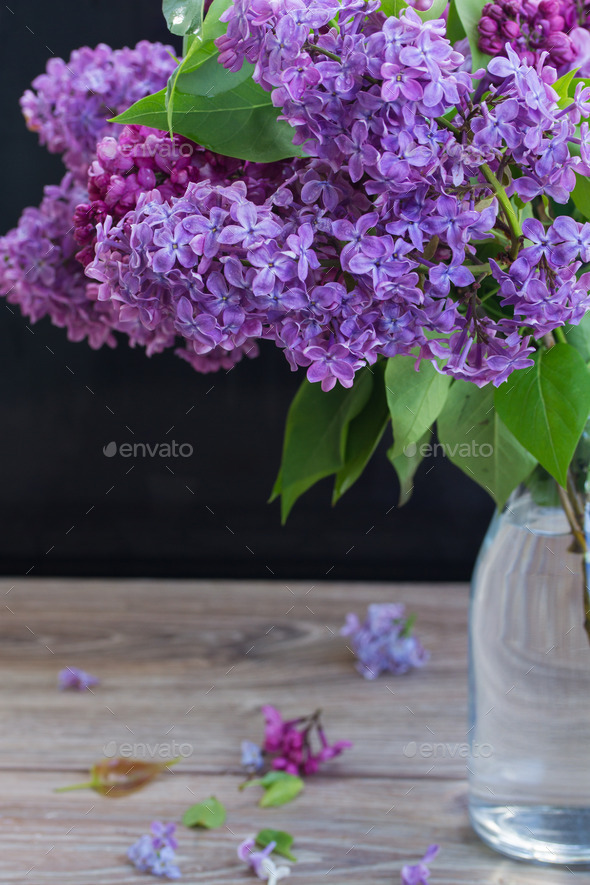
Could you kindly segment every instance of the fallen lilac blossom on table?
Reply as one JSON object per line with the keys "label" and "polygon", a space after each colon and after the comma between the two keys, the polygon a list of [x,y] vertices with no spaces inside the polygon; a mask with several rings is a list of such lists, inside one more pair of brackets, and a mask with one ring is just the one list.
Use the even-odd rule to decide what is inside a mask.
{"label": "fallen lilac blossom on table", "polygon": [[401,872],[401,885],[427,885],[427,880],[430,875],[430,871],[427,864],[431,862],[438,853],[440,847],[435,844],[429,846],[429,847],[421,861],[415,865],[404,865]]}
{"label": "fallen lilac blossom on table", "polygon": [[264,765],[264,760],[261,748],[255,743],[245,739],[241,744],[241,765],[249,771],[254,772],[260,771]]}
{"label": "fallen lilac blossom on table", "polygon": [[139,871],[170,879],[178,879],[182,876],[180,870],[176,864],[175,850],[178,846],[174,835],[176,827],[174,823],[164,824],[159,821],[154,821],[151,826],[151,833],[144,835],[128,849],[127,856]]}
{"label": "fallen lilac blossom on table", "polygon": [[282,770],[290,774],[303,776],[316,773],[322,763],[334,758],[353,745],[348,741],[338,741],[332,744],[329,743],[322,725],[319,710],[312,715],[284,721],[279,710],[269,704],[261,708],[266,721],[265,728],[264,752],[272,757],[271,767],[276,770]]}
{"label": "fallen lilac blossom on table", "polygon": [[59,690],[71,690],[84,691],[90,689],[91,686],[96,686],[100,684],[100,680],[96,677],[76,667],[66,667],[58,673],[58,686]]}
{"label": "fallen lilac blossom on table", "polygon": [[406,617],[404,604],[385,603],[369,605],[366,620],[362,624],[355,613],[348,613],[341,635],[350,637],[353,652],[357,658],[357,671],[368,680],[376,679],[381,673],[388,672],[399,676],[414,668],[422,667],[428,661],[430,656],[416,636],[412,634],[413,616]]}
{"label": "fallen lilac blossom on table", "polygon": [[255,838],[251,837],[242,842],[238,849],[238,858],[249,865],[259,878],[267,881],[269,885],[275,885],[279,880],[288,877],[291,871],[287,865],[277,866],[270,856],[276,846],[276,842],[272,841],[267,846],[260,850],[256,850],[256,843]]}

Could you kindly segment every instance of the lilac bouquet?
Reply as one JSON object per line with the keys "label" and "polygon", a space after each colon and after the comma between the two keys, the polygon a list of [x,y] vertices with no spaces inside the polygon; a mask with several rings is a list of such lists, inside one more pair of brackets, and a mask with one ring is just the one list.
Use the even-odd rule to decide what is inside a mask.
{"label": "lilac bouquet", "polygon": [[[293,370],[304,369],[307,376],[291,407],[275,496],[281,496],[283,519],[301,494],[322,477],[333,475],[336,500],[357,480],[388,427],[394,431],[389,454],[406,498],[433,426],[453,461],[502,504],[517,485],[542,470],[555,479],[575,531],[579,512],[570,464],[590,411],[590,324],[590,124],[590,12],[573,0],[410,0],[181,0],[163,0],[171,32],[184,37],[181,60],[164,46],[141,43],[133,50],[79,49],[67,63],[53,59],[22,100],[26,121],[51,151],[61,153],[68,172],[60,185],[47,188],[41,208],[25,210],[18,227],[0,240],[0,291],[34,321],[47,315],[75,340],[113,345],[120,334],[152,355],[169,347],[201,373],[231,367],[266,338],[282,349]],[[490,446],[491,457],[476,458],[467,442]]]}

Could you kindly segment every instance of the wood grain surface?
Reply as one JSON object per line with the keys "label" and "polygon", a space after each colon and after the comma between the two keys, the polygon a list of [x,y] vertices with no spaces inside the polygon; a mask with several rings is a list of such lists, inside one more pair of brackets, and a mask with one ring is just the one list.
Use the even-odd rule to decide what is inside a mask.
{"label": "wood grain surface", "polygon": [[[590,884],[590,874],[514,863],[492,852],[471,832],[466,812],[466,630],[468,593],[466,585],[394,585],[283,583],[49,580],[30,580],[0,581],[0,773],[1,779],[0,884],[119,885],[149,881],[125,860],[126,849],[157,819],[179,821],[186,807],[214,793],[228,808],[227,827],[210,832],[179,829],[179,862],[185,883],[239,883],[256,880],[235,857],[240,840],[266,826],[287,830],[295,835],[292,882],[352,885],[399,883],[402,864],[416,862],[433,841],[442,847],[433,865],[430,885],[541,885]],[[353,740],[354,747],[307,782],[305,792],[288,807],[264,810],[257,806],[256,788],[240,793],[240,741],[262,739],[261,705],[276,704],[289,718],[321,707],[329,738]],[[348,610],[363,613],[370,601],[402,601],[417,614],[417,631],[433,656],[425,669],[403,677],[383,677],[368,683],[355,673],[353,656],[338,631]],[[91,764],[105,755],[130,755],[151,760],[183,755],[183,761],[140,793],[116,801],[90,791],[56,794],[53,788],[83,780]],[[91,693],[59,693],[56,688],[57,671],[70,664],[99,675],[102,684]]]}

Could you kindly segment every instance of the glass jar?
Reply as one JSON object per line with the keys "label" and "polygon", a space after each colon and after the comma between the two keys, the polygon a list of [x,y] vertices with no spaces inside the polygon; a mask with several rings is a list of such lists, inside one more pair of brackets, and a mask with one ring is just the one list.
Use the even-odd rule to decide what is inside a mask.
{"label": "glass jar", "polygon": [[512,857],[568,865],[590,863],[590,640],[585,628],[586,574],[585,558],[574,542],[568,519],[558,500],[540,502],[527,487],[522,487],[513,494],[504,509],[495,516],[483,544],[474,572],[470,616],[470,816],[474,829],[484,841],[497,850]]}

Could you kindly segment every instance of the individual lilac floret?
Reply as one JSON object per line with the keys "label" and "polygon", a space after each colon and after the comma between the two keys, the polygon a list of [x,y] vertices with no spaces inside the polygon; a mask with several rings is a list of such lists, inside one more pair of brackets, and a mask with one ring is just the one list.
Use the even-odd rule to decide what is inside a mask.
{"label": "individual lilac floret", "polygon": [[151,826],[151,834],[145,834],[128,849],[127,856],[139,871],[170,879],[179,879],[181,874],[176,862],[175,851],[177,844],[174,834],[176,827],[174,823],[164,824],[158,821],[154,821]]}
{"label": "individual lilac floret", "polygon": [[238,849],[238,855],[239,859],[248,864],[260,879],[266,880],[271,885],[273,885],[281,879],[285,878],[290,875],[290,868],[285,865],[277,867],[275,863],[270,856],[276,846],[276,842],[271,842],[261,850],[257,850],[256,843],[254,838],[249,838],[243,841]]}
{"label": "individual lilac floret", "polygon": [[369,604],[366,620],[362,624],[354,612],[347,615],[346,624],[341,630],[341,635],[351,637],[352,650],[357,658],[357,669],[361,675],[370,680],[377,678],[381,673],[388,672],[398,675],[404,674],[413,668],[421,667],[429,660],[429,654],[423,647],[419,639],[411,634],[413,617],[406,618],[404,604]]}
{"label": "individual lilac floret", "polygon": [[58,686],[60,690],[71,690],[84,691],[100,684],[100,682],[98,678],[76,667],[67,667],[58,673]]}
{"label": "individual lilac floret", "polygon": [[427,864],[431,862],[437,854],[439,850],[439,845],[433,844],[428,849],[421,861],[415,865],[404,865],[401,872],[401,885],[427,885],[427,880],[430,874]]}
{"label": "individual lilac floret", "polygon": [[263,754],[261,748],[255,743],[248,740],[243,740],[241,746],[241,763],[243,767],[253,772],[260,771],[264,764]]}
{"label": "individual lilac floret", "polygon": [[282,770],[294,775],[308,775],[316,773],[322,763],[339,755],[353,745],[348,741],[339,741],[330,745],[326,737],[321,721],[319,710],[310,716],[302,717],[285,722],[277,708],[268,705],[263,707],[262,711],[266,721],[265,731],[264,752],[272,757],[272,769]]}

